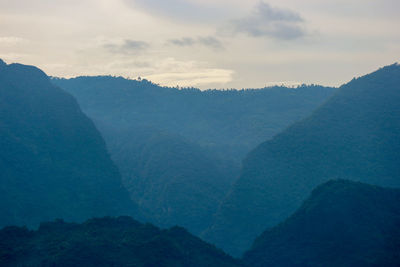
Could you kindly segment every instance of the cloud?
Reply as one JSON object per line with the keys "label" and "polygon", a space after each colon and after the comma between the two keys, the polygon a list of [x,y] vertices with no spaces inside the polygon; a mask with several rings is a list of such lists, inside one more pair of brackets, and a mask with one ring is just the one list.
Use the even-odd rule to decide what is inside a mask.
{"label": "cloud", "polygon": [[180,39],[172,39],[168,40],[168,43],[174,45],[183,47],[186,46],[193,46],[196,42],[193,38],[189,37],[184,37]]}
{"label": "cloud", "polygon": [[304,27],[304,19],[297,13],[288,9],[285,9],[273,7],[267,3],[260,1],[251,14],[243,18],[231,21],[231,26],[234,33],[244,33],[253,37],[268,37],[280,40],[291,40],[301,38],[307,34]]}
{"label": "cloud", "polygon": [[0,36],[0,45],[16,45],[24,43],[28,42],[27,41],[26,39],[20,37],[10,36]]}
{"label": "cloud", "polygon": [[198,42],[203,45],[215,48],[216,49],[222,49],[223,47],[221,41],[216,38],[212,36],[207,36],[203,37],[199,37],[198,39]]}
{"label": "cloud", "polygon": [[211,67],[204,63],[195,61],[181,61],[174,58],[165,58],[156,63],[152,72],[141,76],[165,86],[174,86],[178,85],[182,87],[194,86],[199,87],[204,89],[223,85],[231,81],[234,71],[228,69],[224,69]]}
{"label": "cloud", "polygon": [[126,39],[121,43],[108,43],[103,45],[104,49],[105,48],[112,53],[121,54],[134,54],[140,51],[146,50],[146,49],[150,47],[149,43],[143,41],[139,41],[135,40]]}
{"label": "cloud", "polygon": [[166,43],[173,45],[183,47],[189,47],[197,45],[201,45],[215,49],[219,50],[223,49],[223,45],[221,41],[215,37],[213,36],[202,36],[195,38],[189,37],[185,37],[178,39],[171,39]]}

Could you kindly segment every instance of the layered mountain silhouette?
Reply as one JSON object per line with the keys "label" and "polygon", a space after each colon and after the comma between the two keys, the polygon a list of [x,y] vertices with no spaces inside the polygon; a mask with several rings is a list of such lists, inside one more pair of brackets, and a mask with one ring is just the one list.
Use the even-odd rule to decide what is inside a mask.
{"label": "layered mountain silhouette", "polygon": [[400,189],[388,189],[356,182],[352,182],[345,180],[334,180],[326,183],[316,188],[311,195],[297,211],[285,221],[277,226],[264,232],[254,243],[252,248],[244,255],[244,261],[250,266],[358,266],[400,266]]}
{"label": "layered mountain silhouette", "polygon": [[162,230],[150,224],[142,224],[128,217],[113,218],[107,217],[105,218],[92,219],[81,224],[67,223],[60,221],[42,223],[37,231],[31,231],[26,228],[14,227],[6,227],[0,231],[0,265],[5,266],[116,266],[136,266],[140,267],[154,266],[163,267],[171,266],[194,267],[206,267],[211,266],[228,267],[242,266],[240,262],[234,259],[212,246],[191,235],[184,228],[176,227],[166,230]]}
{"label": "layered mountain silhouette", "polygon": [[260,145],[250,153],[244,161],[240,177],[217,213],[215,224],[203,235],[206,239],[216,244],[234,255],[240,255],[264,229],[275,225],[286,218],[297,209],[314,187],[330,179],[346,179],[390,187],[400,186],[400,112],[400,65],[394,64],[343,85],[335,95],[309,117],[293,125],[272,139]]}
{"label": "layered mountain silhouette", "polygon": [[248,151],[262,141],[273,136],[296,120],[304,117],[332,94],[335,89],[316,86],[303,86],[296,89],[280,87],[267,88],[258,90],[236,90],[222,91],[214,90],[202,91],[191,88],[182,89],[161,87],[146,80],[129,80],[118,77],[80,77],[72,79],[53,79],[52,81],[72,94],[77,98],[84,112],[92,118],[103,135],[113,158],[122,173],[124,182],[132,197],[147,214],[147,218],[152,222],[165,227],[177,224],[183,226],[193,233],[199,234],[209,226],[212,217],[233,182],[238,178],[242,156]]}
{"label": "layered mountain silhouette", "polygon": [[136,206],[122,185],[119,171],[110,159],[103,140],[91,120],[83,114],[74,98],[70,95],[52,84],[46,74],[34,67],[18,64],[6,64],[0,60],[0,226],[11,225],[22,225],[37,226],[41,221],[62,218],[73,221],[81,221],[94,216],[136,214]]}
{"label": "layered mountain silhouette", "polygon": [[194,234],[198,234],[211,224],[212,216],[216,211],[219,204],[228,191],[232,183],[231,179],[234,172],[235,165],[229,166],[223,166],[224,162],[217,158],[213,158],[203,149],[179,136],[157,131],[150,129],[137,128],[133,130],[114,130],[110,133],[111,127],[103,128],[103,133],[113,153],[113,159],[120,168],[126,187],[131,194],[132,199],[139,204],[142,212],[153,223],[162,227],[169,227],[177,224],[188,229]]}
{"label": "layered mountain silhouette", "polygon": [[247,153],[257,145],[276,134],[294,122],[308,115],[326,99],[331,96],[335,89],[321,86],[301,86],[297,88],[275,87],[260,89],[232,90],[211,90],[203,91],[193,88],[177,88],[161,87],[146,80],[130,80],[120,77],[99,76],[95,77],[79,77],[71,79],[63,79],[53,78],[52,82],[69,92],[76,97],[84,112],[96,122],[103,122],[121,128],[136,126],[141,127],[152,127],[161,131],[179,135],[219,155],[223,158],[227,158],[240,162]]}

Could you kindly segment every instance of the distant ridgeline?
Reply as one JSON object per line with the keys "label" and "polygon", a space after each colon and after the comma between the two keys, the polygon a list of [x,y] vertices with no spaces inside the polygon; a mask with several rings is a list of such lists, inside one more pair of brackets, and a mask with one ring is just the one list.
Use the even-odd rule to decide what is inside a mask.
{"label": "distant ridgeline", "polygon": [[330,179],[346,179],[390,187],[400,187],[400,66],[396,64],[380,69],[373,73],[354,80],[342,86],[336,94],[309,117],[293,125],[272,139],[260,145],[250,153],[244,161],[240,177],[217,213],[215,222],[204,235],[205,238],[233,255],[240,255],[262,231],[282,221],[295,211],[315,187]]}
{"label": "distant ridgeline", "polygon": [[[400,119],[400,65],[394,64],[345,84],[331,97],[334,89],[315,86],[303,86],[296,89],[278,87],[256,90],[227,91],[166,88],[160,87],[145,80],[135,81],[112,77],[83,77],[72,79],[50,79],[38,68],[17,64],[6,64],[0,60],[0,227],[11,225],[34,227],[41,225],[37,231],[25,227],[9,226],[0,230],[0,266],[277,266],[400,266],[400,188]],[[179,227],[163,230],[149,224],[142,224],[129,217],[105,217],[127,215],[165,226],[180,225],[235,256],[243,255],[243,261],[234,259]],[[57,86],[59,86],[76,96],[84,111],[94,122],[84,115],[74,98]],[[80,223],[66,223],[62,220],[39,224],[59,218],[74,222],[81,222],[91,217],[103,217]],[[122,178],[107,152],[106,144],[122,174]],[[246,157],[240,170],[240,158],[253,147],[257,146]],[[95,125],[103,135],[105,143]]]}
{"label": "distant ridgeline", "polygon": [[125,186],[151,222],[166,227],[177,224],[188,228],[192,233],[199,234],[207,228],[212,221],[212,216],[239,174],[241,160],[250,149],[281,131],[295,121],[306,116],[333,93],[335,89],[318,86],[302,86],[296,89],[281,87],[275,87],[256,90],[235,90],[223,91],[215,90],[201,91],[197,89],[182,89],[161,87],[146,80],[129,80],[119,77],[102,76],[98,77],[82,77],[71,79],[52,79],[53,83],[63,88],[75,96],[86,114],[92,118],[104,137],[112,157],[122,173]]}
{"label": "distant ridgeline", "polygon": [[78,266],[93,267],[111,266],[160,267],[238,267],[243,265],[239,261],[232,258],[221,251],[193,236],[182,228],[176,227],[166,230],[162,230],[150,224],[142,224],[128,217],[120,217],[116,218],[107,218],[91,219],[82,224],[66,223],[61,221],[42,223],[37,231],[30,231],[25,228],[15,227],[8,227],[0,230],[0,266],[55,266],[74,267]]}
{"label": "distant ridgeline", "polygon": [[22,225],[37,226],[42,221],[62,218],[72,221],[81,221],[94,216],[117,215],[125,214],[138,216],[136,204],[130,200],[127,192],[122,186],[120,174],[107,153],[104,141],[92,122],[84,115],[73,97],[51,83],[45,73],[35,67],[17,64],[8,65],[0,60],[0,226],[13,225]]}
{"label": "distant ridgeline", "polygon": [[81,77],[70,79],[53,78],[52,82],[75,96],[86,114],[104,127],[117,127],[118,129],[149,128],[175,135],[180,135],[208,150],[214,151],[219,155],[237,161],[241,161],[245,154],[262,142],[276,134],[294,122],[308,115],[325,100],[333,94],[334,88],[318,86],[301,86],[296,89],[276,86],[262,89],[230,90],[212,90],[202,91],[192,88],[180,89],[159,86],[146,80],[128,80],[121,77],[103,76],[95,77]]}

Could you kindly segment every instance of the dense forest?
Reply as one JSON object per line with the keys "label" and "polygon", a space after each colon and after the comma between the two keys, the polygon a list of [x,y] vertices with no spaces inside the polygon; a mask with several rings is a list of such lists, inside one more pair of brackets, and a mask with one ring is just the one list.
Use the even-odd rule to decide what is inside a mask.
{"label": "dense forest", "polygon": [[205,266],[216,267],[238,267],[243,265],[239,261],[232,258],[213,246],[204,242],[188,233],[184,228],[176,227],[166,230],[162,230],[150,224],[143,224],[128,217],[120,217],[116,218],[104,217],[106,218],[91,219],[81,224],[71,223],[66,223],[61,220],[41,224],[37,231],[32,231],[22,227],[6,227],[0,231],[0,266],[7,266],[90,266],[97,267],[104,266],[171,267],[201,267]]}
{"label": "dense forest", "polygon": [[209,227],[220,203],[239,174],[242,157],[253,147],[282,130],[293,122],[307,115],[333,93],[335,89],[318,86],[303,86],[296,88],[276,87],[260,89],[218,91],[214,90],[202,91],[192,88],[171,88],[161,87],[146,80],[129,80],[119,77],[80,77],[72,79],[52,79],[52,82],[74,95],[88,116],[92,118],[103,135],[113,158],[122,173],[124,183],[133,198],[150,221],[158,225],[166,227],[177,224],[188,228],[192,233],[199,234]]}
{"label": "dense forest", "polygon": [[313,190],[311,195],[294,214],[277,226],[264,232],[257,238],[252,247],[244,256],[244,261],[250,266],[258,267],[265,266],[311,266],[396,266],[400,265],[400,189],[388,189],[361,183],[344,180],[334,180],[319,186]]}
{"label": "dense forest", "polygon": [[0,226],[11,225],[20,225],[37,226],[40,222],[57,218],[63,218],[67,220],[81,221],[94,216],[117,215],[125,214],[138,216],[136,204],[130,200],[127,190],[122,186],[121,177],[117,168],[109,156],[104,141],[91,120],[83,114],[74,98],[70,95],[52,84],[46,74],[34,67],[17,64],[7,65],[0,60]]}
{"label": "dense forest", "polygon": [[161,87],[146,80],[129,80],[119,77],[103,76],[68,79],[50,78],[36,67],[17,64],[8,65],[0,60],[0,228],[0,266],[266,266],[398,266],[400,262],[400,179],[400,164],[398,154],[400,150],[400,67],[397,63],[351,81],[337,89],[318,86],[302,86],[295,88],[275,87],[260,89],[218,91]]}
{"label": "dense forest", "polygon": [[400,187],[400,158],[398,152],[400,148],[400,89],[400,66],[395,64],[354,80],[342,86],[337,93],[309,117],[296,123],[270,140],[263,143],[250,152],[244,161],[240,177],[217,213],[215,222],[205,235],[206,240],[211,241],[235,255],[239,255],[251,244],[252,240],[268,226],[276,225],[297,209],[313,188],[330,179],[348,179],[383,186]]}

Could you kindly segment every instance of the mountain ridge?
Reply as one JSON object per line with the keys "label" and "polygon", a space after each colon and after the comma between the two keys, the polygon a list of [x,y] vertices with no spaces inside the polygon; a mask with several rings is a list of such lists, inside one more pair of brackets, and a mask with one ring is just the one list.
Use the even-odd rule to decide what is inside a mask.
{"label": "mountain ridge", "polygon": [[[328,180],[341,178],[358,181],[389,187],[400,187],[400,163],[397,153],[400,149],[400,112],[398,104],[400,100],[400,65],[392,64],[370,74],[363,76],[344,85],[326,102],[308,117],[292,125],[272,139],[261,144],[250,153],[244,161],[240,177],[217,213],[215,222],[203,236],[207,240],[227,250],[235,255],[239,255],[261,231],[282,221],[295,211],[315,186]],[[232,241],[234,245],[224,244],[227,240]],[[231,240],[232,235],[237,237],[236,241]]]}
{"label": "mountain ridge", "polygon": [[45,73],[36,67],[19,64],[2,65],[0,69],[0,193],[1,226],[13,224],[22,225],[36,225],[44,220],[59,217],[68,219],[81,220],[97,215],[136,214],[135,206],[122,186],[118,170],[108,155],[104,141],[92,122],[81,110],[75,99],[68,93],[50,83],[50,80]]}
{"label": "mountain ridge", "polygon": [[400,244],[400,232],[398,227],[400,223],[400,189],[384,188],[346,180],[330,180],[314,189],[311,194],[303,203],[299,209],[287,219],[278,225],[263,232],[255,241],[251,249],[244,254],[244,261],[250,266],[385,266],[398,266],[400,259],[398,252]]}

